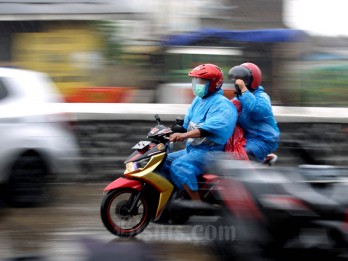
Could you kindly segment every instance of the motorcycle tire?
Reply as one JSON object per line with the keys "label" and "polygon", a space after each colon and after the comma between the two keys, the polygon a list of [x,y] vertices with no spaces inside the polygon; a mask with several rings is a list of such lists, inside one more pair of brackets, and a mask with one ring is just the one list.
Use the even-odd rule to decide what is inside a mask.
{"label": "motorcycle tire", "polygon": [[111,191],[107,194],[104,197],[101,204],[101,218],[105,227],[109,230],[108,231],[117,236],[124,237],[133,237],[141,233],[148,225],[152,218],[150,209],[150,205],[147,201],[143,194],[141,195],[135,208],[132,213],[129,213],[129,208],[133,202],[129,201],[130,198],[138,193],[136,190],[128,188],[122,188]]}

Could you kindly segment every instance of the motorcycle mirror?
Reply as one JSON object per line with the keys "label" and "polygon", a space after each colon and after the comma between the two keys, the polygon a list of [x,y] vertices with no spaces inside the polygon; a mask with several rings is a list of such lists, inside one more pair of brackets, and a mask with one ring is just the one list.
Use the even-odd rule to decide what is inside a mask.
{"label": "motorcycle mirror", "polygon": [[183,126],[184,121],[182,117],[181,116],[177,116],[176,120],[176,124],[180,126]]}
{"label": "motorcycle mirror", "polygon": [[158,114],[155,114],[155,118],[157,123],[160,125],[160,118]]}

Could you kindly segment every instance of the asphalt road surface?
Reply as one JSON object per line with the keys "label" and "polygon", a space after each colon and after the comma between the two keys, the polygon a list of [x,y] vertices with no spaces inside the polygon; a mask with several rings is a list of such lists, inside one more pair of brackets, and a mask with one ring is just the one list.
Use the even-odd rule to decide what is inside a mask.
{"label": "asphalt road surface", "polygon": [[107,183],[79,184],[57,184],[53,186],[54,200],[49,206],[36,208],[9,208],[1,209],[0,224],[0,260],[26,260],[63,261],[124,260],[190,260],[213,261],[218,259],[209,248],[202,226],[193,226],[189,224],[180,226],[152,224],[141,234],[135,239],[122,239],[113,235],[105,229],[101,221],[99,211],[103,188]]}

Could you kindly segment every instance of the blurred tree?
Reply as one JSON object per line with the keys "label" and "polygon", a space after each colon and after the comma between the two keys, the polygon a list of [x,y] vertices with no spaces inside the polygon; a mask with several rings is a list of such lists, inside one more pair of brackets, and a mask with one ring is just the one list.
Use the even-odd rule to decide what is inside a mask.
{"label": "blurred tree", "polygon": [[101,34],[103,42],[104,42],[103,53],[106,65],[110,65],[118,64],[121,62],[123,53],[122,51],[124,42],[122,38],[119,34],[120,29],[116,21],[110,21],[104,20],[102,21],[96,21],[96,26],[98,31]]}
{"label": "blurred tree", "polygon": [[348,100],[347,102],[348,93],[347,89],[348,75],[348,64],[336,64],[334,65],[322,66],[317,68],[304,71],[301,74],[301,85],[302,89],[301,106],[323,106],[344,107],[348,106]]}

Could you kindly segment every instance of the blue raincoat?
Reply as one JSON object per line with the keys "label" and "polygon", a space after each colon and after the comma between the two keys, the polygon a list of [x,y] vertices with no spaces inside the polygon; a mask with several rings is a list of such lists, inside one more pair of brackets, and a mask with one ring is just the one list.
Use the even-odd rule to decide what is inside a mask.
{"label": "blue raincoat", "polygon": [[252,151],[257,160],[261,161],[264,160],[267,154],[274,152],[278,148],[278,144],[280,137],[280,132],[273,114],[270,97],[264,91],[264,87],[260,86],[252,93],[246,90],[238,99],[240,100],[242,107],[238,120],[238,124],[243,128],[246,141],[246,147]]}
{"label": "blue raincoat", "polygon": [[204,162],[209,153],[215,151],[223,151],[225,144],[233,132],[237,120],[238,114],[236,108],[227,98],[223,96],[223,91],[219,90],[205,98],[201,98],[196,96],[188,110],[184,120],[184,127],[189,131],[196,128],[199,128],[209,132],[210,136],[199,138],[191,138],[186,141],[186,148],[182,150],[175,152],[169,154],[161,170],[162,174],[171,180],[179,189],[183,189],[185,183],[192,191],[196,191],[198,188],[196,177],[204,172]]}

